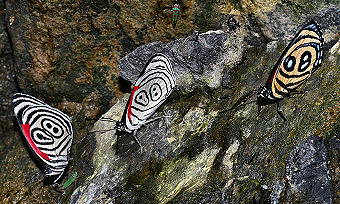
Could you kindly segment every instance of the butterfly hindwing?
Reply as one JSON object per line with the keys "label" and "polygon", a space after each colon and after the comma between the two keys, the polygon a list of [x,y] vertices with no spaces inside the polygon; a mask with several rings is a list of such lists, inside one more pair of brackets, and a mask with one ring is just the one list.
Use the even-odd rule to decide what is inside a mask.
{"label": "butterfly hindwing", "polygon": [[257,95],[257,103],[259,107],[259,113],[261,109],[261,106],[269,104],[277,103],[277,111],[283,120],[286,120],[279,107],[279,102],[286,96],[290,95],[310,77],[312,73],[318,69],[321,65],[324,40],[320,29],[316,22],[312,21],[304,26],[295,36],[283,52],[268,78],[265,86],[259,88]]}
{"label": "butterfly hindwing", "polygon": [[170,60],[166,56],[162,54],[155,54],[151,59],[136,82],[134,86],[122,120],[125,122],[126,130],[131,132],[137,129],[146,122],[157,109],[166,99],[172,91],[176,83],[175,78]]}
{"label": "butterfly hindwing", "polygon": [[71,119],[64,113],[31,96],[26,94],[16,93],[13,97],[14,112],[17,118],[20,127],[30,147],[34,154],[42,163],[45,169],[44,170],[46,176],[58,175],[61,176],[68,163],[69,155],[73,137],[73,132]]}
{"label": "butterfly hindwing", "polygon": [[316,69],[320,67],[321,63],[323,43],[323,39],[322,34],[318,26],[315,22],[310,22],[301,29],[294,38],[284,51],[274,69],[276,70],[273,76],[270,76],[268,81],[266,85],[270,87],[274,98],[282,98],[286,95],[288,95],[291,90],[294,90],[304,83],[311,75]]}

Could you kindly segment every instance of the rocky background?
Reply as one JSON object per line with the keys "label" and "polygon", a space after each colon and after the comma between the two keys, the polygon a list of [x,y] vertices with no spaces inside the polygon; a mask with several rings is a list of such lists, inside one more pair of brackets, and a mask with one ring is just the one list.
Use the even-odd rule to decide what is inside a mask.
{"label": "rocky background", "polygon": [[[340,4],[339,0],[307,1],[303,0],[229,1],[177,1],[181,7],[176,29],[172,29],[171,14],[172,1],[127,1],[103,0],[29,1],[8,0],[0,2],[0,123],[0,202],[7,203],[225,203],[287,203],[340,202],[340,132],[339,127],[340,31]],[[70,164],[60,184],[64,183],[73,171],[78,173],[77,181],[65,190],[37,179],[31,182],[18,193],[14,194],[38,169],[17,125],[12,111],[11,96],[18,91],[30,94],[61,110],[72,117],[75,133]],[[271,70],[283,50],[299,29],[311,19],[316,20],[323,31],[325,42],[323,64],[302,87],[304,94],[284,99],[281,104],[283,112],[289,121],[284,122],[277,114],[275,105],[265,106],[259,118],[253,93],[264,84]],[[147,61],[156,52],[165,53],[171,58],[177,78],[178,87],[154,115],[167,117],[146,125],[138,131],[138,137],[144,148],[142,152],[129,134],[117,137],[114,129],[115,121],[120,120],[133,84]],[[112,122],[97,120],[103,115],[112,118]]]}

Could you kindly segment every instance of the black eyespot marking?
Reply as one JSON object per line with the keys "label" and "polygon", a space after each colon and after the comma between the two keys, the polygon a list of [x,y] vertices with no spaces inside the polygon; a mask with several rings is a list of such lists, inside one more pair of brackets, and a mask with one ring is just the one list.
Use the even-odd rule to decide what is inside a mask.
{"label": "black eyespot marking", "polygon": [[[67,115],[60,111],[31,96],[25,94],[15,93],[13,97],[14,112],[18,120],[23,122],[29,126],[30,135],[25,134],[27,126],[22,126],[22,130],[33,154],[38,157],[44,168],[43,173],[45,177],[56,176],[60,176],[54,180],[54,184],[58,180],[64,171],[68,160],[69,160],[70,150],[73,138],[73,132],[71,119]],[[29,120],[23,121],[24,118],[29,118]]]}
{"label": "black eyespot marking", "polygon": [[284,61],[284,69],[289,72],[293,71],[296,63],[296,61],[295,57],[291,56],[287,57]]}
{"label": "black eyespot marking", "polygon": [[153,84],[152,85],[150,88],[150,90],[149,93],[150,91],[151,100],[155,101],[159,99],[162,95],[162,91],[160,85],[157,83]]}
{"label": "black eyespot marking", "polygon": [[137,95],[135,99],[135,102],[140,105],[145,106],[147,106],[149,102],[149,99],[147,95],[146,91],[142,90],[144,91],[140,91]]}
{"label": "black eyespot marking", "polygon": [[[321,59],[324,42],[320,28],[314,21],[310,21],[298,32],[285,49],[275,66],[273,68],[271,73],[268,78],[264,87],[267,88],[267,91],[259,90],[257,96],[258,112],[261,112],[261,106],[269,104],[277,104],[277,112],[284,121],[287,121],[280,109],[279,102],[286,97],[290,95],[311,76],[311,74],[319,68],[321,64]],[[268,163],[272,163],[271,162],[268,158]]]}
{"label": "black eyespot marking", "polygon": [[38,139],[43,140],[44,138],[42,134],[38,133],[37,134]]}
{"label": "black eyespot marking", "polygon": [[309,51],[305,51],[301,56],[299,65],[298,70],[299,72],[303,72],[304,71],[308,68],[311,63],[311,60],[312,56],[310,52]]}
{"label": "black eyespot marking", "polygon": [[53,130],[53,131],[55,134],[59,132],[58,128],[54,127]]}

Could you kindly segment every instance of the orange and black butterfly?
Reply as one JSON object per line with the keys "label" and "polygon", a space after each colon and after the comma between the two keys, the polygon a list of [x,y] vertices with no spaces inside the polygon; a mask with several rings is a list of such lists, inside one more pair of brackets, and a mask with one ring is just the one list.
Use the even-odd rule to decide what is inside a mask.
{"label": "orange and black butterfly", "polygon": [[320,29],[316,22],[312,21],[304,26],[296,35],[284,51],[277,62],[267,80],[265,86],[260,88],[257,93],[257,98],[258,110],[260,113],[262,105],[277,103],[277,111],[283,120],[286,120],[279,107],[279,103],[285,96],[289,96],[297,92],[296,89],[304,83],[311,75],[311,74],[321,66],[321,62],[324,40]]}

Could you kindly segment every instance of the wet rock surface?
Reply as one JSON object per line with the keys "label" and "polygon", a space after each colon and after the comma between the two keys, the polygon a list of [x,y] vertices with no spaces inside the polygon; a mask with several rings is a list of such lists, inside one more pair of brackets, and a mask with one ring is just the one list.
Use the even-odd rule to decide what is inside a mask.
{"label": "wet rock surface", "polygon": [[[172,30],[170,9],[172,2],[168,1],[45,1],[21,1],[9,0],[0,5],[2,26],[0,30],[1,74],[1,135],[4,142],[0,146],[0,181],[1,185],[0,202],[43,203],[226,203],[314,202],[339,203],[339,112],[340,10],[338,1],[231,1],[179,1],[181,8],[176,30]],[[38,170],[20,133],[11,114],[10,96],[18,90],[33,95],[60,109],[72,117],[74,126],[75,138],[69,167],[60,183],[64,183],[72,172],[77,172],[77,179],[68,189],[58,192],[51,186],[38,181],[32,182],[16,195],[12,194]],[[323,64],[301,87],[304,94],[285,98],[280,105],[288,122],[283,122],[277,114],[275,105],[266,105],[258,116],[254,92],[264,84],[273,66],[298,29],[311,19],[317,20],[324,34],[325,44]],[[148,61],[157,52],[165,53],[171,59],[177,79],[177,88],[157,111],[153,117],[168,116],[141,127],[137,135],[143,147],[142,152],[130,134],[117,135],[115,129],[116,121],[121,119],[133,84]],[[97,120],[102,114],[113,121]]]}

